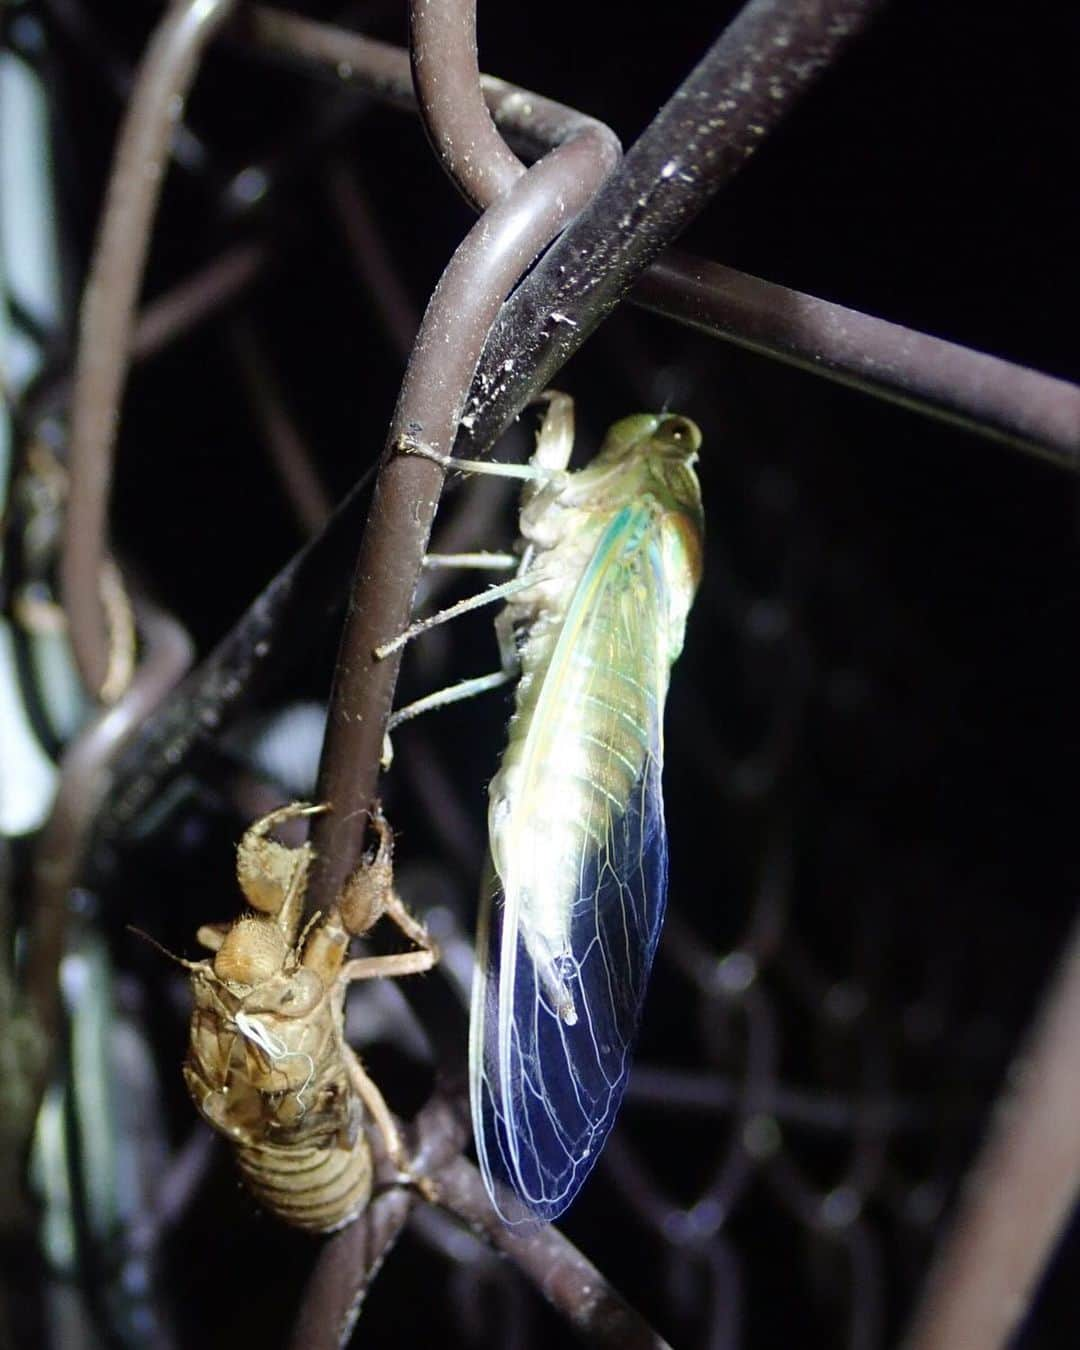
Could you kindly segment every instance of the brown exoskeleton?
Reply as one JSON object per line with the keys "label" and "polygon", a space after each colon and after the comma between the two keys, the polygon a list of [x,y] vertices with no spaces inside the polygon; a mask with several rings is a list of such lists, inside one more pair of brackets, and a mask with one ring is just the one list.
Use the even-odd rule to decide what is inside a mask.
{"label": "brown exoskeleton", "polygon": [[[376,855],[360,866],[329,913],[316,916],[301,933],[300,921],[311,847],[289,848],[268,837],[275,824],[325,808],[295,803],[273,812],[249,827],[238,849],[237,877],[252,911],[230,925],[202,927],[197,936],[213,957],[189,963],[195,1000],[184,1076],[196,1106],[209,1124],[232,1140],[245,1182],[261,1204],[290,1224],[314,1232],[330,1232],[347,1224],[365,1207],[372,1189],[372,1158],[361,1124],[369,1112],[395,1165],[412,1179],[408,1159],[387,1104],[343,1036],[344,999],[351,980],[425,972],[438,960],[438,950],[392,889],[392,835],[380,812],[373,817],[380,841]],[[367,930],[382,913],[392,919],[417,948],[400,954],[345,960],[350,935]]]}

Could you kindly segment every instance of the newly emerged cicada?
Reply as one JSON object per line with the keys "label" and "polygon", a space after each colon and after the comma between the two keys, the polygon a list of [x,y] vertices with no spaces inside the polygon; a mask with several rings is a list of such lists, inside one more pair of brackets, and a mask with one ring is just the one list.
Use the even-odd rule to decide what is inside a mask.
{"label": "newly emerged cicada", "polygon": [[[248,829],[238,849],[237,879],[252,911],[231,924],[200,928],[199,941],[214,953],[211,959],[188,963],[195,1003],[184,1075],[194,1103],[205,1119],[232,1142],[244,1181],[261,1204],[289,1224],[314,1232],[330,1232],[350,1222],[367,1205],[372,1185],[372,1158],[362,1125],[369,1114],[383,1138],[387,1152],[402,1173],[409,1174],[408,1159],[386,1103],[342,1034],[347,985],[354,980],[430,970],[438,955],[423,926],[410,915],[392,888],[391,832],[380,814],[373,820],[381,838],[377,853],[356,872],[335,907],[298,931],[311,847],[288,848],[269,837],[269,830],[286,819],[323,809],[296,803],[271,813]],[[346,960],[349,936],[370,926],[381,913],[391,918],[417,948],[401,954]]]}
{"label": "newly emerged cicada", "polygon": [[[520,672],[506,750],[489,790],[490,862],[482,896],[471,1020],[470,1075],[473,1123],[479,1162],[492,1199],[506,1217],[498,1183],[507,1184],[536,1218],[553,1220],[567,1208],[598,1157],[620,1103],[666,902],[667,846],[661,785],[664,708],[671,666],[682,650],[685,622],[703,567],[703,513],[695,463],[702,438],[696,425],[681,415],[640,414],[614,424],[593,462],[577,472],[567,470],[573,439],[572,407],[565,395],[552,395],[532,461],[521,468],[438,458],[449,467],[526,477],[519,524],[525,549],[516,579],[477,598],[507,600],[497,622],[505,674]],[[498,677],[481,677],[407,708],[394,721],[492,685]]]}

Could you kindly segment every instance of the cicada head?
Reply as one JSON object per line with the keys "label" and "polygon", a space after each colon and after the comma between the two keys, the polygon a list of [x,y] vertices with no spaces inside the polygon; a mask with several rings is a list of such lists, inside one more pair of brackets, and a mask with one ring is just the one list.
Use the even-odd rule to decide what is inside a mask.
{"label": "cicada head", "polygon": [[609,465],[644,457],[685,464],[691,466],[695,463],[702,441],[701,429],[691,420],[679,414],[646,414],[642,413],[623,418],[610,427],[598,454],[593,461],[594,465]]}
{"label": "cicada head", "polygon": [[583,486],[590,477],[603,482],[606,496],[627,502],[651,495],[663,510],[684,515],[691,531],[699,536],[704,532],[700,487],[694,468],[702,441],[701,431],[693,421],[678,414],[638,414],[620,420],[611,427],[596,458],[578,477]]}

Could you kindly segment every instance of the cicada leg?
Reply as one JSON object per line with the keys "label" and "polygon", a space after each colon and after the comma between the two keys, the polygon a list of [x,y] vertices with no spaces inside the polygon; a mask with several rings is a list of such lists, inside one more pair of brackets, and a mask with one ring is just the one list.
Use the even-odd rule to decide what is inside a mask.
{"label": "cicada leg", "polygon": [[294,900],[302,895],[312,854],[308,843],[296,848],[288,847],[269,837],[269,832],[280,823],[296,817],[314,814],[326,810],[325,806],[299,802],[282,807],[257,820],[245,833],[237,849],[237,879],[246,900],[252,908],[269,915],[280,917],[284,929],[294,917],[286,911],[295,908]]}
{"label": "cicada leg", "polygon": [[393,1116],[381,1092],[365,1071],[358,1057],[350,1047],[344,1046],[345,1063],[351,1083],[372,1119],[382,1139],[387,1155],[396,1168],[402,1180],[415,1187],[426,1200],[431,1201],[437,1200],[437,1188],[431,1179],[416,1173]]}
{"label": "cicada leg", "polygon": [[[403,452],[421,455],[445,467],[471,473],[518,478],[540,488],[565,475],[572,450],[574,434],[573,399],[558,391],[548,390],[533,401],[547,404],[532,458],[527,466],[449,457],[416,440],[404,438],[398,446]],[[511,597],[544,580],[544,576],[530,572],[531,549],[520,560],[514,554],[480,553],[449,555],[432,554],[425,558],[425,567],[457,566],[492,570],[518,565],[517,577],[450,606],[429,618],[415,622],[395,638],[375,649],[375,659],[384,659],[421,634],[473,610]],[[511,682],[519,673],[516,645],[510,622],[505,612],[495,621],[502,668],[492,674],[470,678],[428,695],[393,712],[388,722],[381,767],[388,769],[394,756],[390,735],[395,728],[427,712],[480,695]]]}
{"label": "cicada leg", "polygon": [[475,460],[444,454],[423,442],[407,436],[400,438],[396,448],[402,452],[428,458],[446,469],[467,473],[519,479],[528,483],[542,485],[565,473],[569,464],[574,438],[574,422],[573,401],[570,396],[555,390],[547,390],[530,402],[546,404],[534,452],[527,464],[512,464],[491,460]]}
{"label": "cicada leg", "polygon": [[517,479],[528,482],[548,482],[553,475],[551,470],[534,463],[516,464],[493,460],[476,460],[448,455],[420,441],[409,438],[401,438],[395,447],[403,453],[415,455],[433,461],[448,471],[453,470],[465,473]]}
{"label": "cicada leg", "polygon": [[470,699],[503,686],[515,680],[521,672],[510,611],[504,610],[495,618],[495,628],[500,653],[501,669],[488,675],[473,677],[429,694],[394,711],[388,720],[382,758],[382,767],[384,771],[390,767],[393,757],[391,734],[401,725],[428,712]]}
{"label": "cicada leg", "polygon": [[377,660],[382,660],[405,645],[416,637],[461,615],[512,596],[546,579],[541,575],[526,573],[467,598],[428,618],[417,622],[388,642],[375,648],[374,653]]}
{"label": "cicada leg", "polygon": [[549,476],[565,472],[568,468],[574,441],[574,419],[573,398],[557,390],[547,390],[531,402],[547,404],[537,436],[536,445],[531,462],[545,471]]}
{"label": "cicada leg", "polygon": [[513,570],[519,566],[521,560],[518,554],[480,551],[481,552],[451,554],[429,553],[423,558],[423,566],[428,569],[447,568],[456,568],[470,570]]}

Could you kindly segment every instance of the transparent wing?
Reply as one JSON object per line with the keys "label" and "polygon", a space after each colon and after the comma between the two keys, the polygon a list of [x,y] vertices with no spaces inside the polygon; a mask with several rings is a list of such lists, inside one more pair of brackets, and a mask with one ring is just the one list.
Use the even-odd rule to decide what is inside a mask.
{"label": "transparent wing", "polygon": [[[596,1161],[621,1102],[649,975],[663,919],[667,877],[667,848],[661,788],[663,703],[667,685],[664,582],[658,539],[630,516],[605,536],[575,596],[547,676],[561,691],[555,706],[536,710],[549,720],[567,719],[566,728],[544,726],[538,733],[547,745],[563,745],[568,734],[589,738],[592,773],[561,776],[556,768],[521,810],[534,814],[532,846],[551,875],[570,874],[569,950],[557,963],[578,1015],[574,1023],[560,1017],[537,964],[526,904],[510,893],[491,865],[482,910],[471,1032],[471,1090],[478,1156],[487,1187],[505,1220],[554,1219],[566,1209]],[[549,850],[565,834],[547,827],[558,805],[592,826],[581,830],[570,869]],[[581,716],[591,703],[608,708],[608,716]],[[505,1186],[525,1205],[529,1215],[519,1214]]]}

